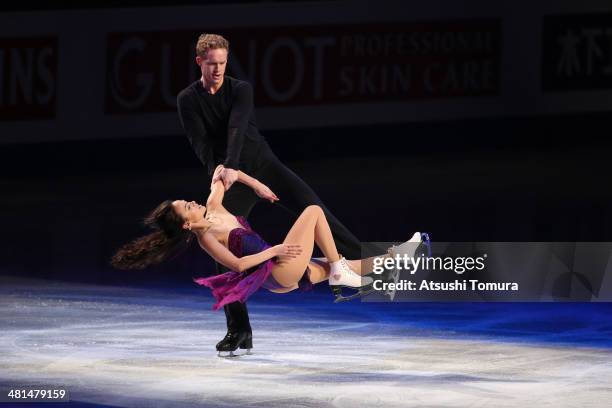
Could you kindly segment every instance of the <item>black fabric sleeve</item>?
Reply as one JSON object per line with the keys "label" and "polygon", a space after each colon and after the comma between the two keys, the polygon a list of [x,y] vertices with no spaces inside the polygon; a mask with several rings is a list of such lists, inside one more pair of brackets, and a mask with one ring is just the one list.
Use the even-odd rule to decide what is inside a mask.
{"label": "black fabric sleeve", "polygon": [[253,91],[251,86],[248,82],[244,81],[235,89],[228,125],[227,146],[227,150],[226,159],[224,163],[224,167],[239,170],[239,160],[250,116],[253,109]]}
{"label": "black fabric sleeve", "polygon": [[177,98],[177,106],[180,122],[195,153],[206,169],[209,170],[211,165],[210,158],[208,153],[209,149],[206,144],[207,140],[207,134],[203,119],[196,109],[195,102],[188,95],[180,94]]}

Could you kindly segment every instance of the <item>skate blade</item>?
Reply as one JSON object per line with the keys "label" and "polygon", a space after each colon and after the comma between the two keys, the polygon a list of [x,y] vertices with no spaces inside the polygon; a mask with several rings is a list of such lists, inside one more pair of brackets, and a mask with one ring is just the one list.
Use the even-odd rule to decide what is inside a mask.
{"label": "skate blade", "polygon": [[[235,353],[234,351],[226,352],[218,351],[217,356],[217,357],[225,359],[236,359],[243,356],[255,354],[251,352],[251,349],[247,349],[245,353]],[[230,354],[223,355],[220,353],[228,353]]]}
{"label": "skate blade", "polygon": [[373,284],[375,282],[371,282],[371,283],[360,286],[355,287],[346,285],[331,285],[329,286],[332,290],[335,293],[343,288],[345,288],[355,290],[359,290],[366,289],[370,288]]}
{"label": "skate blade", "polygon": [[348,301],[366,296],[375,291],[373,287],[369,287],[368,289],[358,291],[358,292],[348,296],[343,296],[341,292],[341,289],[339,292],[333,291],[336,296],[334,303],[338,303]]}
{"label": "skate blade", "polygon": [[239,355],[232,352],[229,352],[230,353],[228,354],[221,354],[224,353],[228,353],[228,352],[218,352],[217,355],[217,357],[224,359],[233,359],[239,357]]}
{"label": "skate blade", "polygon": [[384,294],[388,296],[390,301],[393,301],[395,297],[395,290],[391,291],[387,290],[389,291],[384,292],[386,293]]}
{"label": "skate blade", "polygon": [[[400,273],[399,269],[394,269],[388,276],[388,281],[397,284],[399,281],[400,277]],[[393,301],[396,293],[396,289],[388,289],[383,293],[387,296],[388,296],[390,301]]]}

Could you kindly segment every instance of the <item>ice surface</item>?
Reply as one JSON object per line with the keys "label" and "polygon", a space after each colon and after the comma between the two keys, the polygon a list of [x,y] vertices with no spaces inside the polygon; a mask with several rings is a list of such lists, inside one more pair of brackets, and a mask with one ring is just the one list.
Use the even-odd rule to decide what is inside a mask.
{"label": "ice surface", "polygon": [[[303,407],[516,407],[521,406],[558,407],[604,407],[612,398],[612,349],[603,345],[581,344],[575,330],[568,343],[541,340],[563,336],[563,331],[549,330],[534,337],[523,310],[516,317],[505,315],[489,326],[503,324],[506,336],[497,331],[467,330],[492,317],[453,310],[440,311],[440,305],[417,304],[378,305],[356,302],[335,306],[329,293],[258,295],[248,303],[254,332],[254,354],[233,359],[217,359],[214,345],[225,333],[224,313],[211,311],[212,298],[203,288],[122,288],[43,281],[1,279],[0,285],[0,385],[62,385],[69,389],[73,401],[122,407]],[[586,316],[583,323],[574,323],[579,332],[592,337],[597,330],[580,331],[594,323]],[[412,307],[419,315],[398,312]],[[600,327],[611,329],[609,320]],[[446,324],[451,319],[462,324]]]}

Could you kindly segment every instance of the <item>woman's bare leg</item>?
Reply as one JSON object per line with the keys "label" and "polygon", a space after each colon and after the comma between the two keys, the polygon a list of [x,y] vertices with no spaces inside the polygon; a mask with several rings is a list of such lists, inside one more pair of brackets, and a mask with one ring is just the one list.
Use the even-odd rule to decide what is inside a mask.
{"label": "woman's bare leg", "polygon": [[[278,283],[288,288],[294,287],[301,278],[310,262],[315,242],[329,261],[334,262],[340,260],[329,225],[322,210],[319,206],[312,205],[307,207],[297,219],[285,238],[284,243],[291,244],[299,244],[302,248],[302,253],[295,258],[283,259],[273,267],[272,274]],[[316,268],[316,274],[320,276],[320,269]]]}
{"label": "woman's bare leg", "polygon": [[326,258],[316,258],[311,260],[308,266],[310,272],[309,277],[310,281],[314,284],[324,281],[328,280],[330,273],[331,266],[326,260]]}
{"label": "woman's bare leg", "polygon": [[[316,284],[328,280],[330,273],[330,264],[326,260],[326,258],[314,258],[316,259],[311,259],[307,266],[309,272],[308,277],[312,284]],[[293,286],[289,287],[274,289],[269,290],[275,293],[285,293],[289,292],[298,288],[298,284],[296,282]]]}
{"label": "woman's bare leg", "polygon": [[[297,288],[297,284],[308,267],[309,271],[309,278],[312,283],[316,283],[329,279],[330,263],[338,261],[340,257],[337,251],[329,225],[321,208],[313,205],[306,208],[298,218],[285,238],[284,243],[301,245],[303,251],[298,257],[284,260],[274,266],[272,270],[273,276],[278,283],[286,288],[273,291],[283,293]],[[353,271],[360,275],[365,275],[373,272],[374,258],[389,257],[388,253],[383,255],[359,260],[348,261],[349,265]],[[315,242],[326,257],[311,259]]]}

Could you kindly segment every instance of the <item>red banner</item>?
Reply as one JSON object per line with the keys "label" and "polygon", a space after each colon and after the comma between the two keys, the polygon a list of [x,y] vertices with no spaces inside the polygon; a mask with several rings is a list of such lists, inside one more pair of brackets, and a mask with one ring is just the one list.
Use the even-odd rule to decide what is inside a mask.
{"label": "red banner", "polygon": [[[255,86],[256,107],[295,106],[451,97],[498,95],[500,86],[501,42],[501,22],[497,19],[479,19],[429,22],[262,28],[214,30],[230,40],[230,54],[228,74],[250,81]],[[199,76],[195,63],[194,47],[199,31],[128,32],[110,33],[107,38],[107,62],[106,113],[155,112],[175,110],[175,94]]]}

